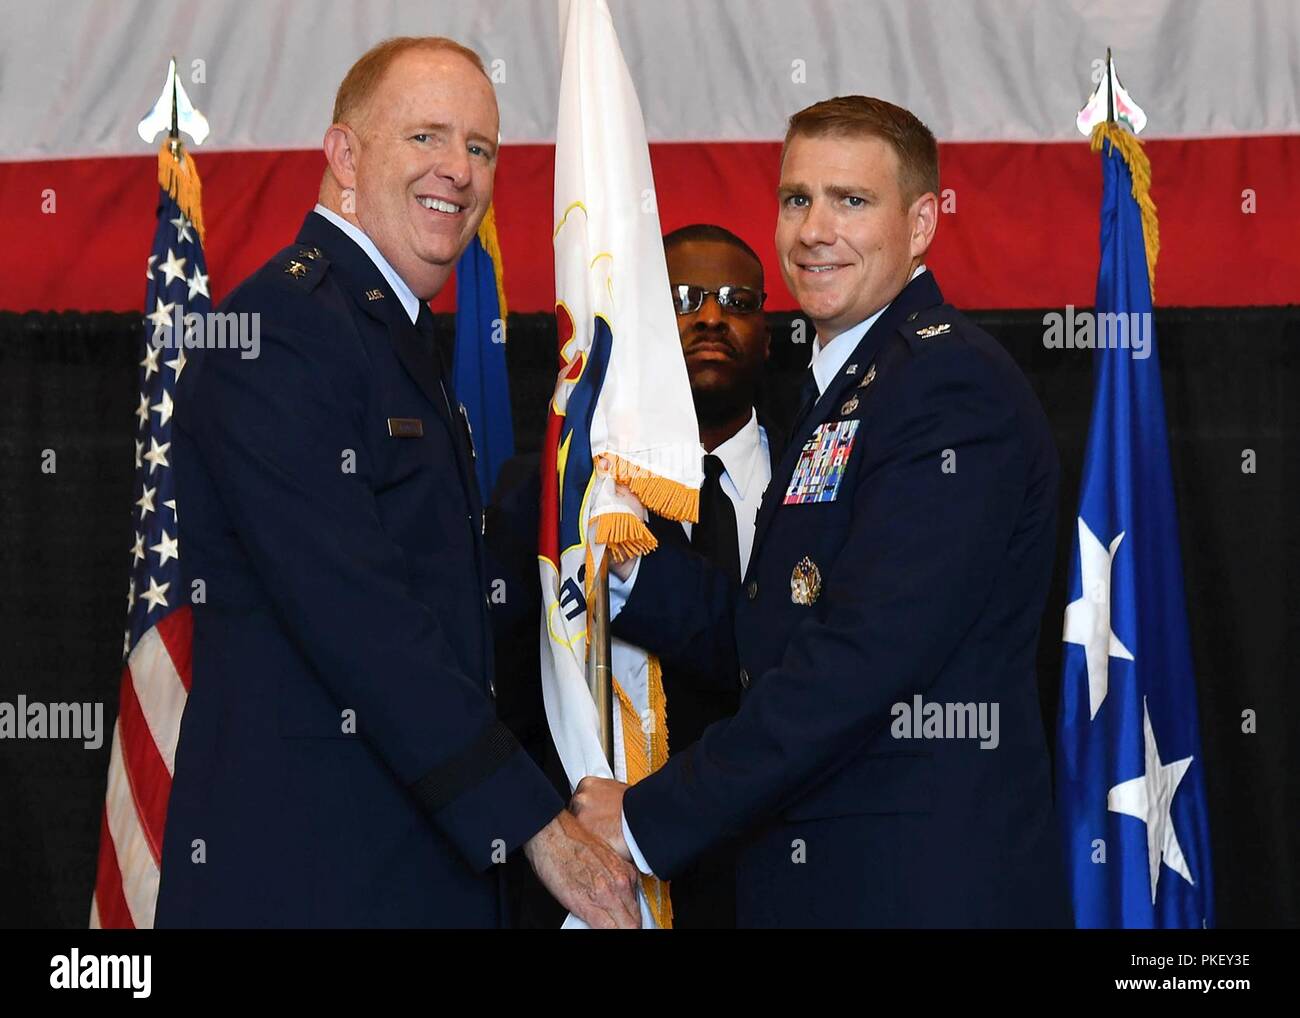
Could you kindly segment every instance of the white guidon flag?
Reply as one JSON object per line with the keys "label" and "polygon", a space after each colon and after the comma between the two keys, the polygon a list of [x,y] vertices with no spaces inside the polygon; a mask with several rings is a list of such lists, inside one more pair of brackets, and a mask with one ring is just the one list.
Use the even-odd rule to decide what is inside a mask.
{"label": "white guidon flag", "polygon": [[[675,520],[696,520],[702,473],[702,451],[671,299],[642,113],[604,0],[559,0],[562,69],[555,169],[554,240],[560,372],[551,405],[543,454],[539,553],[543,606],[541,645],[543,694],[550,728],[571,788],[587,775],[612,776],[599,742],[597,711],[586,684],[588,592],[603,554],[619,558],[654,550],[655,540],[644,523],[646,509]],[[658,661],[637,648],[613,641],[615,778],[633,783],[662,765],[668,753],[665,705]],[[671,926],[671,909],[666,886],[648,877],[640,889],[643,926]],[[571,915],[565,927],[583,925]]]}

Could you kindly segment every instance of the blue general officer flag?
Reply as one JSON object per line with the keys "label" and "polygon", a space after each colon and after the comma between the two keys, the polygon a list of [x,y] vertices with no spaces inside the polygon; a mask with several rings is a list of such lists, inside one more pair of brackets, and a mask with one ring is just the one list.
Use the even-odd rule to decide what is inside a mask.
{"label": "blue general officer flag", "polygon": [[489,498],[502,465],[514,454],[513,429],[505,351],[506,308],[501,260],[493,210],[491,206],[477,233],[459,260],[456,269],[457,302],[455,348],[453,364],[453,386],[462,404],[474,438],[478,485],[485,499]]}
{"label": "blue general officer flag", "polygon": [[1111,122],[1093,131],[1093,151],[1102,151],[1101,257],[1096,296],[1095,389],[1075,533],[1068,604],[1065,614],[1062,692],[1058,724],[1057,787],[1076,922],[1079,927],[1207,927],[1213,925],[1213,889],[1202,755],[1158,355],[1155,351],[1147,244],[1157,250],[1155,210],[1148,197],[1149,163],[1136,138]]}

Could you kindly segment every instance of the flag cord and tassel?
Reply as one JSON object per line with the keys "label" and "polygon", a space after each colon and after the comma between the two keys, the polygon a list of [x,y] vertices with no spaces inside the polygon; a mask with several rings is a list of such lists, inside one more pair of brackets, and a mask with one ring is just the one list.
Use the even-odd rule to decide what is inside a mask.
{"label": "flag cord and tassel", "polygon": [[1158,218],[1155,204],[1150,194],[1151,178],[1150,162],[1139,139],[1112,119],[1097,124],[1093,129],[1090,138],[1091,152],[1100,152],[1107,141],[1118,152],[1129,168],[1132,184],[1132,195],[1140,210],[1149,282],[1153,304],[1155,295],[1154,288],[1155,269],[1160,247]]}
{"label": "flag cord and tassel", "polygon": [[[647,697],[650,716],[648,731],[630,696],[616,680],[612,680],[613,692],[619,703],[627,784],[635,784],[661,767],[668,757],[668,730],[666,716],[666,700],[663,687],[661,662],[652,654],[648,659]],[[670,929],[673,925],[673,914],[669,884],[655,877],[642,875],[641,886],[650,910],[659,929]]]}
{"label": "flag cord and tassel", "polygon": [[597,543],[604,545],[614,561],[621,562],[633,557],[649,554],[658,547],[658,541],[643,521],[628,513],[603,513],[596,519],[594,538]]}
{"label": "flag cord and tassel", "polygon": [[[676,481],[655,475],[616,454],[606,453],[597,458],[597,469],[612,475],[617,484],[626,486],[647,509],[665,518],[676,521],[697,521],[699,513],[699,491]],[[658,547],[658,541],[643,520],[630,513],[610,512],[599,515],[595,522],[595,540],[606,547],[615,562],[622,562],[629,558],[650,553]]]}
{"label": "flag cord and tassel", "polygon": [[159,184],[177,203],[182,212],[196,227],[201,243],[206,241],[201,203],[202,191],[200,179],[192,157],[178,137],[166,136],[159,150]]}
{"label": "flag cord and tassel", "polygon": [[504,267],[495,220],[494,206],[490,203],[488,209],[478,229],[477,236],[493,265],[499,317],[504,326],[508,318],[508,312],[504,282]]}

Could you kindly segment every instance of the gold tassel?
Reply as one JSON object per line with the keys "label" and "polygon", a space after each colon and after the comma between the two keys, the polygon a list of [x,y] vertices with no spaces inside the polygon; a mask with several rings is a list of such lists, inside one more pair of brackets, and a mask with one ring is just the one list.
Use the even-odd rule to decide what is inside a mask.
{"label": "gold tassel", "polygon": [[1094,126],[1090,139],[1090,149],[1095,153],[1102,150],[1104,142],[1109,141],[1113,148],[1117,148],[1129,168],[1132,181],[1132,195],[1139,207],[1143,226],[1144,242],[1152,304],[1155,300],[1154,279],[1160,244],[1157,209],[1150,195],[1151,177],[1151,167],[1141,142],[1136,136],[1125,130],[1117,122],[1105,121]]}
{"label": "gold tassel", "polygon": [[200,241],[206,243],[206,238],[201,204],[202,192],[201,183],[195,163],[181,141],[176,139],[174,153],[172,138],[165,137],[159,152],[159,184],[177,203],[185,217],[191,221],[198,231]]}
{"label": "gold tassel", "polygon": [[661,662],[657,656],[650,655],[648,659],[649,663],[648,694],[649,704],[654,720],[654,727],[651,733],[650,756],[650,773],[657,770],[668,760],[668,728],[666,720],[666,694],[663,686]]}
{"label": "gold tassel", "polygon": [[[667,738],[666,707],[660,662],[656,656],[649,656],[648,696],[652,725],[648,740],[643,728],[641,718],[627,693],[615,679],[612,685],[620,706],[625,764],[625,776],[629,785],[635,784],[663,765],[667,758]],[[674,923],[669,884],[654,877],[642,875],[642,888],[652,915],[660,929],[671,929]]]}
{"label": "gold tassel", "polygon": [[478,239],[493,262],[496,289],[499,307],[499,315],[503,330],[503,341],[505,337],[504,331],[508,316],[504,282],[504,267],[495,220],[494,207],[491,203],[478,230]]}
{"label": "gold tassel", "polygon": [[[699,491],[681,483],[657,476],[613,453],[603,453],[603,457],[607,459],[617,483],[626,485],[649,510],[663,517],[677,521],[697,522],[699,513]],[[598,456],[597,461],[598,470],[600,465]]]}
{"label": "gold tassel", "polygon": [[594,541],[598,544],[603,544],[615,562],[623,562],[629,558],[654,552],[658,545],[657,540],[643,521],[630,513],[618,512],[601,514],[596,520]]}

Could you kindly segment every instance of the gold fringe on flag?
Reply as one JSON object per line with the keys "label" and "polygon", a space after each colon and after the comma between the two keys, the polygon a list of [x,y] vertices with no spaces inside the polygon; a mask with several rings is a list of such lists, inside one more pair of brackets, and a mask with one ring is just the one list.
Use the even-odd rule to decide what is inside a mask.
{"label": "gold fringe on flag", "polygon": [[198,231],[200,241],[205,243],[205,228],[203,220],[201,200],[202,194],[201,183],[194,161],[180,140],[165,137],[159,152],[159,184],[177,203],[185,217],[191,221]]}
{"label": "gold fringe on flag", "polygon": [[1094,153],[1102,151],[1104,142],[1109,141],[1113,148],[1117,148],[1129,168],[1132,181],[1132,195],[1139,207],[1143,226],[1144,243],[1152,302],[1155,298],[1154,281],[1156,264],[1159,252],[1159,228],[1156,205],[1150,195],[1151,171],[1149,160],[1140,141],[1136,136],[1122,128],[1118,122],[1104,121],[1094,126],[1090,139],[1090,148]]}
{"label": "gold fringe on flag", "polygon": [[632,557],[649,554],[657,548],[658,542],[645,523],[633,514],[621,513],[605,513],[597,517],[595,525],[595,542],[605,545],[614,562],[622,562]]}
{"label": "gold fringe on flag", "polygon": [[[598,469],[607,469],[611,471],[617,483],[626,485],[646,508],[668,519],[694,522],[698,520],[699,508],[699,491],[688,487],[678,482],[657,476],[613,453],[604,453],[598,460]],[[601,457],[607,461],[603,468],[599,462]]]}
{"label": "gold fringe on flag", "polygon": [[494,207],[491,203],[479,227],[477,236],[493,263],[496,289],[499,307],[499,315],[503,330],[503,338],[508,315],[504,283],[504,267],[495,220]]}
{"label": "gold fringe on flag", "polygon": [[[615,679],[612,685],[620,706],[627,784],[634,784],[663,766],[668,757],[668,731],[666,719],[666,702],[659,659],[651,654],[648,659],[648,698],[652,721],[649,733],[645,732],[642,720],[628,695]],[[642,876],[642,886],[652,915],[660,929],[672,929],[673,915],[669,884],[654,877]]]}

